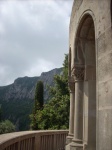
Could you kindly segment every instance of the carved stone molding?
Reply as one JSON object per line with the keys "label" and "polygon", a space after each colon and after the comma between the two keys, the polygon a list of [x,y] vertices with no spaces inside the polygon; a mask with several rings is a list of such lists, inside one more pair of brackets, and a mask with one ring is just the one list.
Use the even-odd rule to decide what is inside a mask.
{"label": "carved stone molding", "polygon": [[75,65],[72,70],[72,76],[74,77],[75,81],[78,80],[84,80],[85,68],[85,66],[79,65]]}

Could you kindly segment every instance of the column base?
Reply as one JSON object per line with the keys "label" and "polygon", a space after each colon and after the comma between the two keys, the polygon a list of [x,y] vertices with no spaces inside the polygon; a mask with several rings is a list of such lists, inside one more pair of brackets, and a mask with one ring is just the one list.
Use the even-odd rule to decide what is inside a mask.
{"label": "column base", "polygon": [[70,145],[73,139],[74,135],[72,134],[68,134],[67,138],[66,139],[66,143],[65,150],[70,150]]}
{"label": "column base", "polygon": [[75,137],[72,141],[74,142],[72,143],[83,144],[83,141],[80,139],[75,139]]}
{"label": "column base", "polygon": [[[87,144],[82,142],[81,140],[78,140],[74,142],[73,140],[73,142],[68,145],[70,145],[70,149],[68,150],[87,150]],[[79,143],[78,144],[78,142],[79,142]]]}
{"label": "column base", "polygon": [[73,134],[69,134],[66,139],[66,145],[67,145],[72,142],[73,138]]}
{"label": "column base", "polygon": [[70,150],[83,150],[83,141],[79,139],[73,139],[71,144],[70,145]]}
{"label": "column base", "polygon": [[71,143],[69,143],[69,144],[65,146],[65,150],[70,150],[70,147]]}
{"label": "column base", "polygon": [[83,150],[83,144],[76,143],[72,142],[70,145],[70,150]]}

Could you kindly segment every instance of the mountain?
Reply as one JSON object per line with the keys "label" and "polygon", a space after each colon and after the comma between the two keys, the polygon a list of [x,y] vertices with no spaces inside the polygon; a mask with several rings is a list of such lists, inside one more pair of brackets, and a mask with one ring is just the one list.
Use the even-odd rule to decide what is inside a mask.
{"label": "mountain", "polygon": [[17,130],[28,130],[29,128],[29,114],[31,114],[33,106],[34,100],[34,96],[36,84],[39,80],[43,81],[44,85],[44,103],[46,103],[49,98],[49,93],[48,86],[52,86],[54,85],[54,81],[53,79],[55,74],[61,74],[62,72],[62,68],[57,68],[59,69],[54,69],[48,72],[44,72],[38,77],[24,77],[18,78],[13,82],[15,83],[5,86],[1,86],[0,89],[0,103],[2,106],[2,117],[4,120],[7,119],[11,120],[16,126]]}

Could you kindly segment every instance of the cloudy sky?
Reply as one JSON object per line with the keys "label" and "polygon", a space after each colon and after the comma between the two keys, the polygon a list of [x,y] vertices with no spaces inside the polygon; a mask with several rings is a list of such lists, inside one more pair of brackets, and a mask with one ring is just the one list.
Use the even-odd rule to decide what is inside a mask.
{"label": "cloudy sky", "polygon": [[26,76],[39,76],[43,72],[45,72],[55,68],[61,67],[64,59],[64,54],[68,53],[68,41],[69,25],[70,17],[73,1],[74,0],[20,0],[1,0],[0,3],[0,86],[6,85],[12,83],[16,78]]}

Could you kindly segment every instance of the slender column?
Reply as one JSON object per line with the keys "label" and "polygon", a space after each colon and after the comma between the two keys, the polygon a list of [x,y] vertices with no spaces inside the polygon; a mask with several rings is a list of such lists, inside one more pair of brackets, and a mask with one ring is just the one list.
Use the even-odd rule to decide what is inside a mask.
{"label": "slender column", "polygon": [[73,78],[71,77],[69,81],[70,95],[70,114],[69,127],[69,135],[73,136],[74,134],[74,111],[75,97],[75,84]]}
{"label": "slender column", "polygon": [[75,65],[73,69],[72,74],[74,75],[75,81],[75,107],[74,122],[74,137],[72,141],[74,141],[71,144],[71,150],[82,150],[83,148],[83,87],[84,81],[83,83],[84,79],[84,66],[79,65]]}
{"label": "slender column", "polygon": [[67,137],[67,141],[66,144],[70,144],[68,143],[72,142],[73,137],[74,133],[74,111],[75,97],[75,83],[73,77],[69,77],[69,82],[70,96],[70,110],[69,125],[69,133]]}

